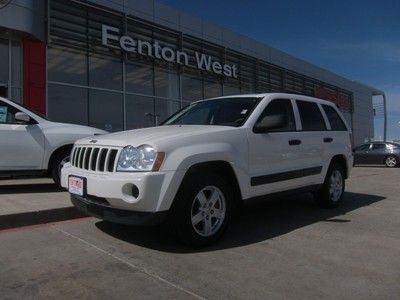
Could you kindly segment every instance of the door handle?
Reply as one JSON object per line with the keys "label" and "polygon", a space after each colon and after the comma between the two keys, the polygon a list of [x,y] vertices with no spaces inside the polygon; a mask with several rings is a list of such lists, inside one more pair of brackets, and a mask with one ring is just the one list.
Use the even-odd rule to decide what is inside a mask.
{"label": "door handle", "polygon": [[331,143],[333,140],[333,138],[327,137],[323,139],[324,143]]}
{"label": "door handle", "polygon": [[303,142],[302,141],[297,139],[292,139],[294,140],[290,140],[288,141],[289,145],[293,146],[294,145],[299,145]]}

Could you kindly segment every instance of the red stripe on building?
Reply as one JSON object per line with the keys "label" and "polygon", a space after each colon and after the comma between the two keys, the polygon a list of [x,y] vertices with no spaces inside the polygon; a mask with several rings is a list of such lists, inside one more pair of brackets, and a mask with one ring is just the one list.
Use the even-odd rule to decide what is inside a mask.
{"label": "red stripe on building", "polygon": [[23,68],[24,80],[23,89],[23,102],[26,106],[39,113],[46,114],[46,44],[43,42],[34,39],[26,38],[23,41]]}

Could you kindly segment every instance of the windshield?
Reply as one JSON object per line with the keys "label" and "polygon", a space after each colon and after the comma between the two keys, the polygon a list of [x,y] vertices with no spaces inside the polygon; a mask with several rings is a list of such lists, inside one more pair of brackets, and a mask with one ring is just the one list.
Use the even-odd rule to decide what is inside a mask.
{"label": "windshield", "polygon": [[230,126],[237,127],[242,126],[256,106],[260,102],[261,98],[249,97],[242,97],[238,98],[224,98],[202,101],[194,103],[184,108],[173,115],[162,124],[160,125],[176,125],[180,124],[185,125],[211,125]]}

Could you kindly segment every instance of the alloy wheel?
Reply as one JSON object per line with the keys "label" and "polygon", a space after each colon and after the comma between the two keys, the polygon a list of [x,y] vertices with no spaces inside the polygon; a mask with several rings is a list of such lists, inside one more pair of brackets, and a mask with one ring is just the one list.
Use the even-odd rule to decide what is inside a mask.
{"label": "alloy wheel", "polygon": [[333,202],[337,202],[341,197],[343,192],[343,178],[341,172],[335,169],[332,173],[330,178],[329,193],[330,200]]}
{"label": "alloy wheel", "polygon": [[200,191],[196,196],[192,204],[191,213],[191,219],[192,225],[194,229],[198,234],[202,236],[207,237],[214,235],[221,227],[225,218],[226,210],[226,201],[224,196],[222,192],[218,187],[214,186],[207,186]]}

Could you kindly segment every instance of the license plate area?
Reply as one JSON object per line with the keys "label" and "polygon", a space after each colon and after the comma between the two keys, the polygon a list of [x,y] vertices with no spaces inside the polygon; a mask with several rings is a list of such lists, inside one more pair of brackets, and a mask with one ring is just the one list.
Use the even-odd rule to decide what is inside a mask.
{"label": "license plate area", "polygon": [[86,194],[86,178],[72,175],[70,175],[68,179],[68,189],[69,193],[74,194],[80,196],[85,196]]}

